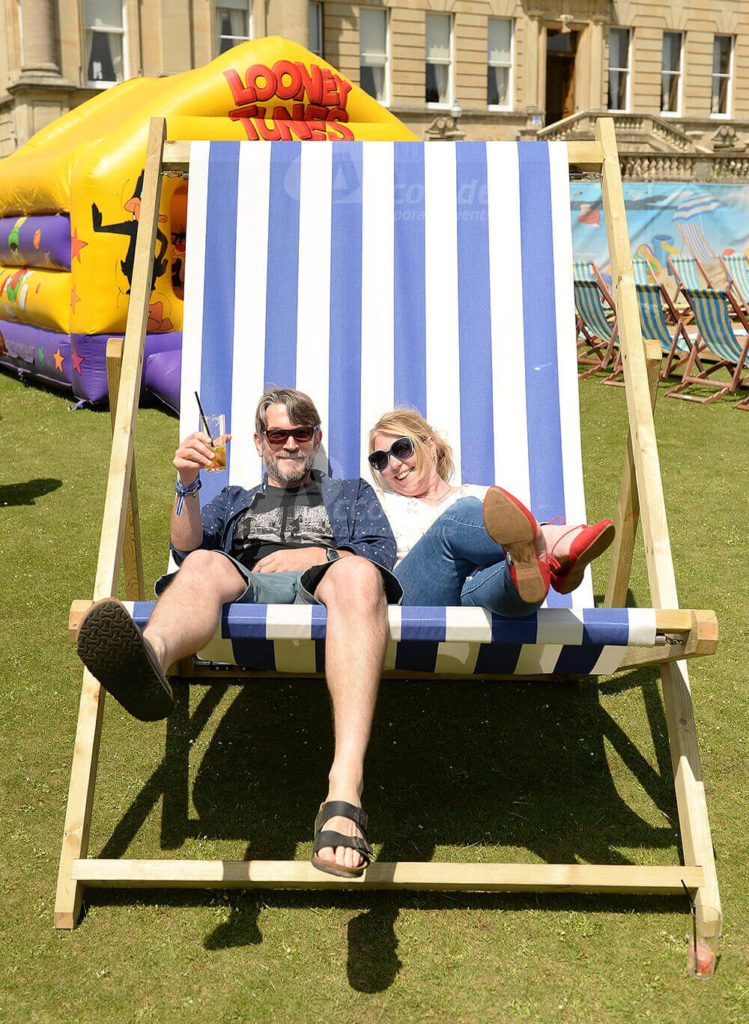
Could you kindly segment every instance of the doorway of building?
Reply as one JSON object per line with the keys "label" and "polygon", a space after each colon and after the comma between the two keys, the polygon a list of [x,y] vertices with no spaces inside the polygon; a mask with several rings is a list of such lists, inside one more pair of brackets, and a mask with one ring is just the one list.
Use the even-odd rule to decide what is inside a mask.
{"label": "doorway of building", "polygon": [[557,29],[549,28],[547,32],[546,85],[545,107],[546,111],[546,125],[551,124],[573,114],[575,109],[575,62],[578,39],[578,33],[574,31],[563,32]]}

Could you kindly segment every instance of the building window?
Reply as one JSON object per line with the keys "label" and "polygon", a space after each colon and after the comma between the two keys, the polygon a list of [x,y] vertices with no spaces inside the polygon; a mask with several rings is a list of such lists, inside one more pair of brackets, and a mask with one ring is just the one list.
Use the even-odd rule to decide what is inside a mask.
{"label": "building window", "polygon": [[323,56],[323,4],[320,2],[309,2],[309,47],[310,51],[321,57]]}
{"label": "building window", "polygon": [[426,78],[425,101],[427,105],[447,106],[451,103],[452,95],[452,15],[426,13]]}
{"label": "building window", "polygon": [[381,103],[388,104],[388,11],[382,10],[359,8],[360,64],[360,84],[362,89]]}
{"label": "building window", "polygon": [[713,57],[711,113],[717,115],[725,115],[729,114],[733,48],[733,36],[714,36]]}
{"label": "building window", "polygon": [[625,28],[611,28],[609,35],[609,67],[608,90],[608,109],[625,111],[629,109],[630,64],[631,38],[631,29]]}
{"label": "building window", "polygon": [[252,9],[251,0],[222,0],[222,5],[216,5],[217,54],[222,54],[234,46],[252,38],[251,29],[251,17]]}
{"label": "building window", "polygon": [[124,80],[126,74],[125,59],[125,24],[123,0],[86,0],[85,8],[86,16],[86,58],[88,82],[89,86],[107,86]]}
{"label": "building window", "polygon": [[663,32],[661,107],[661,113],[680,113],[682,66],[683,34],[674,32]]}
{"label": "building window", "polygon": [[490,108],[511,109],[513,21],[505,18],[489,18],[487,38],[487,103]]}

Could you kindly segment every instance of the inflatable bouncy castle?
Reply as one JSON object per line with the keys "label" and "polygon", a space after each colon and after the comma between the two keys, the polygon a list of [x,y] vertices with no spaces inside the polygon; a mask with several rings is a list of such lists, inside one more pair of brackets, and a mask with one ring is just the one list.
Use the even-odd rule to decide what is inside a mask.
{"label": "inflatable bouncy castle", "polygon": [[[370,96],[309,50],[277,36],[239,44],[204,67],[161,79],[133,79],[114,86],[53,122],[0,164],[0,364],[26,376],[69,387],[77,399],[97,403],[107,399],[105,351],[108,337],[124,336],[133,266],[149,118],[165,116],[169,139],[328,141],[359,139],[416,139],[415,135]],[[183,293],[186,202],[189,182],[178,172],[163,179],[149,312],[143,388],[173,408],[178,406]]]}

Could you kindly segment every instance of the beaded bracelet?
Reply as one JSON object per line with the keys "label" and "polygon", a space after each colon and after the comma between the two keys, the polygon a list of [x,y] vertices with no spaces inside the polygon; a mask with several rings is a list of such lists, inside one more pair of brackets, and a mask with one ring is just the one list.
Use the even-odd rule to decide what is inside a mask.
{"label": "beaded bracelet", "polygon": [[200,477],[196,477],[196,481],[184,488],[178,478],[175,484],[175,490],[179,496],[176,511],[177,516],[181,516],[185,496],[191,494],[196,493],[201,488],[202,484]]}

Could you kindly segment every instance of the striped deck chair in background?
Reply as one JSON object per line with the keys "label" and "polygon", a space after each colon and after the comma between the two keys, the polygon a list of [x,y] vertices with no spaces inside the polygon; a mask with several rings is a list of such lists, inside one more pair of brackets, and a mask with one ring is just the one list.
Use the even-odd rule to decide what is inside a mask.
{"label": "striped deck chair in background", "polygon": [[[686,297],[694,313],[701,340],[700,355],[704,358],[709,355],[715,360],[694,373],[697,350],[694,345],[679,385],[667,393],[667,397],[681,398],[706,404],[713,402],[728,394],[735,394],[739,388],[749,386],[749,322],[733,295],[729,292],[706,289],[686,289]],[[688,389],[698,385],[715,389],[715,393],[706,397],[685,393]],[[729,375],[729,380],[712,380],[712,374],[724,369]],[[749,395],[733,407],[743,410],[749,410]],[[738,321],[739,329],[732,318]]]}
{"label": "striped deck chair in background", "polygon": [[[635,255],[632,259],[633,275],[638,300],[643,338],[659,342],[666,361],[661,372],[661,379],[665,379],[688,358],[692,344],[681,317],[665,287],[656,281],[647,260]],[[602,383],[622,385],[622,361],[619,353],[612,373],[603,379]]]}
{"label": "striped deck chair in background", "polygon": [[667,265],[677,284],[676,300],[688,289],[712,288],[713,286],[701,262],[692,257],[668,255],[667,260]]}
{"label": "striped deck chair in background", "polygon": [[[252,441],[254,403],[268,381],[309,391],[324,416],[325,464],[337,475],[360,475],[365,467],[367,430],[379,414],[396,403],[411,403],[443,429],[454,446],[458,480],[504,484],[528,502],[541,520],[562,513],[573,523],[585,519],[578,408],[568,165],[601,170],[614,279],[621,308],[631,438],[622,438],[624,472],[607,594],[603,607],[594,607],[590,578],[568,598],[552,593],[547,606],[525,620],[503,620],[478,608],[392,608],[385,676],[408,677],[431,673],[454,679],[456,708],[465,677],[551,679],[651,665],[661,675],[685,862],[680,865],[372,862],[362,879],[341,879],[317,871],[307,860],[117,860],[87,856],[104,693],[85,671],[54,918],[58,927],[74,926],[84,886],[328,887],[655,892],[683,896],[683,883],[704,906],[720,907],[686,664],[689,656],[713,653],[717,635],[714,613],[679,610],[650,404],[658,366],[648,366],[639,329],[614,131],[610,120],[599,122],[596,141],[585,143],[191,143],[163,145],[165,123],[155,118],[151,125],[130,312],[125,342],[94,598],[117,593],[133,467],[133,444],[162,167],[183,169],[190,149],[181,434],[196,427],[193,390],[199,390],[206,408],[226,410],[232,435],[227,474],[206,477],[201,498],[227,482],[253,483],[261,472]],[[326,619],[324,607],[227,605],[218,634],[198,659],[175,667],[187,682],[282,672],[294,677],[321,673]],[[653,608],[625,608],[635,533],[641,515]],[[143,624],[153,607],[134,582],[126,590],[135,619]],[[72,637],[89,602],[71,608]],[[213,662],[238,662],[243,668],[216,669]],[[277,794],[285,779],[267,780]]]}
{"label": "striped deck chair in background", "polygon": [[[689,358],[693,345],[684,325],[683,318],[679,315],[662,285],[644,284],[637,283],[636,289],[643,339],[657,341],[665,358],[665,362],[660,374],[662,380],[669,377],[673,371],[684,364]],[[613,372],[603,379],[601,383],[623,385],[621,355],[619,352]],[[668,324],[664,310],[664,305],[671,311],[672,323]]]}
{"label": "striped deck chair in background", "polygon": [[580,376],[586,377],[610,365],[614,357],[617,335],[616,313],[611,296],[595,264],[588,260],[575,260],[574,265],[574,286],[575,320],[579,335],[578,350],[578,362],[592,366]]}
{"label": "striped deck chair in background", "polygon": [[737,253],[731,253],[720,258],[727,278],[728,286],[745,313],[749,313],[749,264],[745,255]]}

